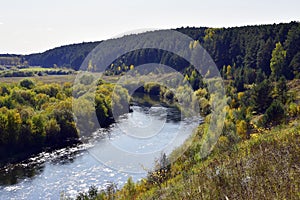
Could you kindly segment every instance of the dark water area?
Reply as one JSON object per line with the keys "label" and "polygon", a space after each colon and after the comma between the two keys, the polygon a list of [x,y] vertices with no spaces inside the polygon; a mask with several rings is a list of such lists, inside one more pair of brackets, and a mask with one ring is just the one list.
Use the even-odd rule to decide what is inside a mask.
{"label": "dark water area", "polygon": [[181,113],[178,108],[160,102],[158,97],[143,96],[136,96],[131,104],[132,112],[123,116],[115,123],[108,128],[102,129],[94,133],[93,136],[88,143],[77,145],[48,152],[43,152],[17,164],[7,165],[0,169],[0,199],[59,199],[61,195],[73,197],[81,191],[87,191],[90,186],[93,185],[99,188],[105,188],[107,184],[114,183],[120,188],[127,180],[131,176],[136,182],[147,175],[146,169],[150,169],[154,166],[154,162],[162,152],[169,153],[175,148],[179,146],[191,135],[192,131],[198,124],[198,119],[182,119]]}

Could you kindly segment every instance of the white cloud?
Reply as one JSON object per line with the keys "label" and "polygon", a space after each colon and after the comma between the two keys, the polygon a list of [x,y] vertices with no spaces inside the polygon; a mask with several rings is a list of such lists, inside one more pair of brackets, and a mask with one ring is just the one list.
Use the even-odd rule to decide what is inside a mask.
{"label": "white cloud", "polygon": [[5,23],[1,22],[0,21],[0,25],[3,25]]}

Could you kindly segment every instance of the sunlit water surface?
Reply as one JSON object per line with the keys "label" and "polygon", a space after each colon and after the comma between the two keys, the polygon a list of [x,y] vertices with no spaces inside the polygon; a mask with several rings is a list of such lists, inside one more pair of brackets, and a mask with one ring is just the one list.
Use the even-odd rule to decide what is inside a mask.
{"label": "sunlit water surface", "polygon": [[[51,152],[44,152],[32,157],[26,161],[13,165],[8,165],[0,170],[0,199],[59,199],[61,195],[72,197],[76,197],[79,191],[87,191],[90,186],[94,185],[100,188],[104,188],[111,182],[116,183],[118,187],[122,186],[130,176],[136,181],[148,175],[146,169],[153,167],[155,159],[163,152],[169,153],[175,148],[184,142],[191,134],[192,130],[199,121],[192,119],[181,120],[181,113],[175,107],[171,107],[158,105],[144,105],[139,104],[132,106],[133,112],[122,117],[118,122],[106,129],[102,129],[95,133],[89,143],[71,147],[65,148]],[[123,154],[139,154],[138,160],[121,160],[125,158]],[[114,160],[119,162],[114,163]]]}

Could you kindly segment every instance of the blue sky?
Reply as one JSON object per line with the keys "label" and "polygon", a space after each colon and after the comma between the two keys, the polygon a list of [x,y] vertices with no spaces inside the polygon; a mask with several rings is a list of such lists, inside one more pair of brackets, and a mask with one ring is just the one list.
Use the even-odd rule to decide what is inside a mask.
{"label": "blue sky", "polygon": [[234,0],[219,1],[199,0],[172,0],[168,1],[164,0],[104,0],[25,0],[0,0],[0,53],[19,53],[26,54],[36,52],[42,52],[51,48],[67,44],[91,41],[97,41],[110,38],[123,33],[138,29],[151,28],[159,29],[174,28],[184,26],[192,26],[227,27],[247,25],[285,22],[294,21],[300,21],[300,0],[254,0],[250,1]]}

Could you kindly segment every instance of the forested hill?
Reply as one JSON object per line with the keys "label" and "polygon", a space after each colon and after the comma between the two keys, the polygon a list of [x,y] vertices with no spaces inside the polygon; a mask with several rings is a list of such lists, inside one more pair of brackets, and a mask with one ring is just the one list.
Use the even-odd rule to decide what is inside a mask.
{"label": "forested hill", "polygon": [[0,54],[0,65],[8,65],[12,66],[19,65],[39,66],[49,68],[51,68],[55,66],[60,67],[72,68],[73,69],[78,70],[81,64],[90,51],[96,47],[100,42],[83,42],[83,43],[67,45],[48,50],[42,53],[38,53],[27,55],[5,54]]}
{"label": "forested hill", "polygon": [[87,43],[83,42],[85,43],[75,44],[63,46],[49,50],[43,53],[33,54],[25,56],[24,59],[32,66],[53,67],[55,64],[59,67],[63,67],[72,68],[76,70],[78,70],[85,57],[87,56],[89,52],[97,46],[100,42],[89,42]]}
{"label": "forested hill", "polygon": [[[270,62],[272,57],[272,53],[277,43],[277,49],[282,51],[285,55],[283,67],[284,71],[279,72],[284,74],[288,78],[292,78],[295,73],[300,71],[300,22],[291,22],[285,23],[269,25],[262,25],[227,28],[201,28],[189,27],[175,29],[178,31],[188,35],[201,44],[209,53],[220,69],[229,65],[232,67],[247,69],[245,71],[261,69],[267,75],[271,74]],[[72,68],[78,70],[85,57],[93,48],[97,46],[100,42],[90,42],[59,47],[42,53],[21,56],[20,62],[34,66],[51,67],[55,66]],[[116,61],[114,69],[110,69],[111,73],[117,74],[127,70],[129,65],[139,65],[150,61],[159,62],[164,64],[171,65],[174,56],[157,52],[153,50],[143,50],[143,52],[132,52],[126,55],[126,58],[121,61]],[[185,63],[182,64],[181,68],[184,68]],[[3,54],[0,58],[0,66],[2,58]]]}
{"label": "forested hill", "polygon": [[299,22],[292,22],[290,23],[285,23],[269,25],[247,26],[243,27],[225,28],[216,29],[212,28],[205,29],[201,28],[181,28],[177,30],[188,35],[194,39],[199,41],[202,46],[208,51],[219,68],[230,65],[233,66],[250,68],[255,69],[261,68],[267,75],[271,73],[270,62],[272,55],[272,51],[276,48],[276,43],[280,43],[286,52],[285,67],[289,67],[290,69],[299,71],[300,51],[300,26]]}

